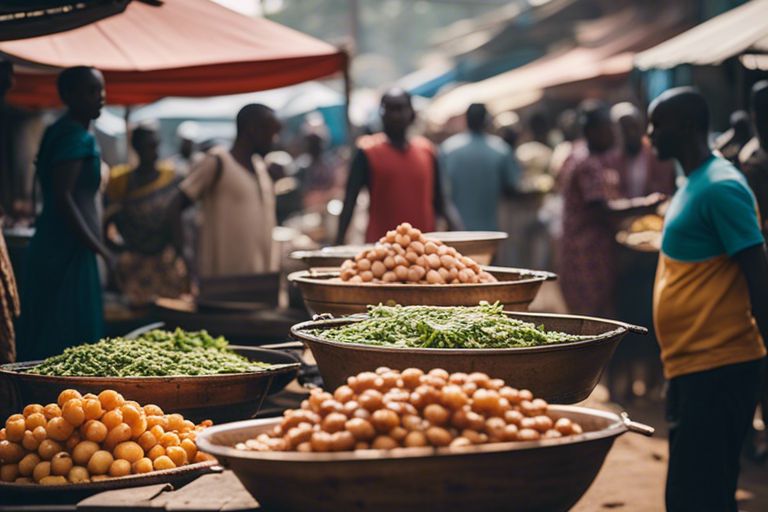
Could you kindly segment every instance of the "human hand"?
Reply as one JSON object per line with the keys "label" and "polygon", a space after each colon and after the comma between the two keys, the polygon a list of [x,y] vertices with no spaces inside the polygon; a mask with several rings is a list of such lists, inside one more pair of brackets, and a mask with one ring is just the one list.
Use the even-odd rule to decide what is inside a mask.
{"label": "human hand", "polygon": [[657,205],[667,200],[668,196],[665,194],[657,192],[654,192],[645,197],[647,206],[652,206]]}

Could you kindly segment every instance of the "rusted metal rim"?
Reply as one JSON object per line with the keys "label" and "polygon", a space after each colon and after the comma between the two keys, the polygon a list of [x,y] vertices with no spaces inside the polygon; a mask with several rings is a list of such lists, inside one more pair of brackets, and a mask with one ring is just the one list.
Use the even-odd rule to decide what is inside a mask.
{"label": "rusted metal rim", "polygon": [[[172,382],[179,383],[201,383],[239,381],[244,378],[271,377],[297,371],[301,368],[299,362],[285,363],[275,363],[258,371],[194,376],[146,376],[112,377],[70,376],[53,376],[32,374],[27,371],[43,362],[41,361],[28,361],[0,365],[0,375],[6,375],[10,377],[17,377],[21,375],[25,378],[39,382],[60,383],[64,384],[69,383],[73,386],[80,384],[99,384],[108,387],[118,379],[125,384],[133,383],[147,385]],[[285,356],[283,352],[255,347],[230,345],[230,349],[237,350],[241,349],[270,352],[281,357]]]}
{"label": "rusted metal rim", "polygon": [[291,329],[291,335],[303,341],[324,344],[354,350],[364,350],[376,352],[397,352],[413,354],[422,353],[435,353],[455,355],[476,355],[480,352],[485,355],[496,355],[518,353],[538,353],[572,349],[572,348],[604,342],[610,342],[627,332],[633,332],[639,334],[647,334],[647,328],[622,322],[594,317],[571,315],[532,313],[516,313],[507,312],[506,314],[514,318],[531,318],[535,323],[535,319],[566,319],[599,322],[614,325],[616,329],[582,340],[529,347],[459,349],[451,348],[422,348],[400,347],[341,342],[320,337],[304,332],[308,329],[326,328],[335,327],[365,320],[368,315],[357,315],[336,319],[303,322],[295,325]]}
{"label": "rusted metal rim", "polygon": [[242,421],[211,427],[199,434],[197,440],[199,449],[216,457],[237,459],[316,463],[327,462],[360,462],[374,460],[392,460],[461,456],[469,456],[476,454],[543,449],[588,442],[619,436],[629,431],[637,432],[637,428],[629,428],[626,420],[614,413],[576,406],[558,405],[549,405],[549,411],[560,417],[576,418],[580,416],[588,416],[605,420],[609,424],[601,429],[567,437],[515,442],[493,443],[463,447],[420,448],[397,449],[392,451],[382,450],[366,450],[345,452],[315,453],[289,452],[260,452],[240,450],[230,446],[219,445],[211,440],[218,434],[229,434],[247,429],[266,433],[270,427],[278,424],[283,418],[272,418]]}
{"label": "rusted metal rim", "polygon": [[373,287],[384,290],[408,290],[443,289],[492,288],[501,286],[520,285],[557,279],[557,274],[546,271],[490,266],[481,267],[490,273],[516,274],[520,275],[522,279],[482,283],[441,284],[369,283],[349,283],[341,281],[332,281],[327,278],[340,277],[340,271],[336,269],[325,268],[321,271],[305,270],[294,272],[288,275],[288,281],[293,282],[336,287],[369,289]]}

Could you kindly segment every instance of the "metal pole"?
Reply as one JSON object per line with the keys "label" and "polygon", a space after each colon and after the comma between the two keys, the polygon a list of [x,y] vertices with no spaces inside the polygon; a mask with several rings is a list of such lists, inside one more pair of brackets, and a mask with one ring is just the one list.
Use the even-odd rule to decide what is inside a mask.
{"label": "metal pole", "polygon": [[344,98],[345,118],[347,137],[347,141],[351,150],[354,144],[354,136],[352,132],[352,123],[350,117],[350,108],[352,84],[350,69],[351,58],[347,50],[343,51],[344,59],[343,77],[344,87]]}
{"label": "metal pole", "polygon": [[130,121],[131,105],[125,105],[124,110],[125,137],[125,162],[130,164]]}
{"label": "metal pole", "polygon": [[357,54],[359,47],[360,16],[359,15],[359,0],[348,0],[348,11],[349,33],[351,41],[351,45],[348,51],[348,55],[353,56]]}
{"label": "metal pole", "polygon": [[354,137],[352,131],[352,125],[350,117],[350,105],[352,86],[352,81],[350,68],[352,59],[357,53],[359,49],[360,25],[359,0],[348,0],[349,43],[344,51],[345,63],[343,72],[345,104],[345,116],[347,132],[347,140],[351,152],[354,147]]}

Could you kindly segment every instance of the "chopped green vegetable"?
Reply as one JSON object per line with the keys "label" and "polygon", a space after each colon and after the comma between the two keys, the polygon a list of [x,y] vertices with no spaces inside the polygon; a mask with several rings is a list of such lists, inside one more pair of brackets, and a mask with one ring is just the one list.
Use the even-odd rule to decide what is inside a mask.
{"label": "chopped green vegetable", "polygon": [[330,329],[315,329],[308,332],[322,338],[340,342],[414,348],[502,348],[525,347],[576,341],[587,337],[552,331],[547,331],[541,326],[511,318],[503,313],[503,305],[482,303],[474,307],[385,306],[369,306],[369,319]]}
{"label": "chopped green vegetable", "polygon": [[30,370],[29,373],[52,376],[132,377],[139,376],[192,376],[240,373],[261,371],[271,365],[258,362],[253,362],[229,349],[227,341],[222,337],[213,338],[206,331],[188,332],[178,329],[174,331],[153,330],[135,339],[118,338],[104,339],[96,343],[81,345],[65,349],[63,353],[49,358]]}

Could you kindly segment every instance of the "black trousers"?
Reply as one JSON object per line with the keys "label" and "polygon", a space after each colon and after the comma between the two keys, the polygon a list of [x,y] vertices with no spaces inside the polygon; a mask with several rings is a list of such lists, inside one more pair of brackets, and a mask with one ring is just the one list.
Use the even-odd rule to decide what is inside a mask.
{"label": "black trousers", "polygon": [[669,423],[669,464],[666,488],[666,505],[668,512],[738,512],[735,497],[738,481],[740,452],[753,417],[759,393],[763,360],[758,360],[745,363],[733,364],[707,371],[680,376],[670,380],[667,397],[667,419]]}

